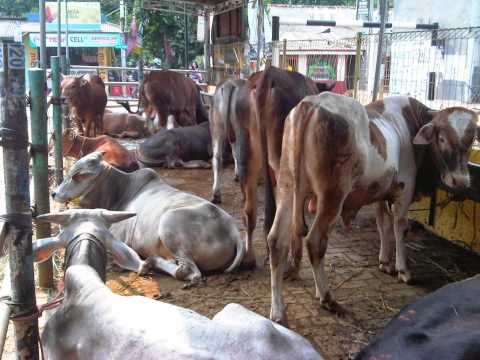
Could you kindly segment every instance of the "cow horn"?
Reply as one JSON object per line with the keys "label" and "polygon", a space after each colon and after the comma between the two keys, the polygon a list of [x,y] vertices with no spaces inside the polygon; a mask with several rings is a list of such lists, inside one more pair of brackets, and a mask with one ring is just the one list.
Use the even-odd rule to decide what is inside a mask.
{"label": "cow horn", "polygon": [[38,220],[53,223],[61,225],[67,225],[71,218],[71,214],[67,212],[63,212],[61,213],[49,213],[40,215],[35,218]]}
{"label": "cow horn", "polygon": [[104,219],[111,224],[117,222],[136,216],[136,212],[118,211],[102,210],[101,213]]}
{"label": "cow horn", "polygon": [[440,111],[436,110],[430,109],[428,110],[427,111],[428,115],[433,116],[434,116]]}

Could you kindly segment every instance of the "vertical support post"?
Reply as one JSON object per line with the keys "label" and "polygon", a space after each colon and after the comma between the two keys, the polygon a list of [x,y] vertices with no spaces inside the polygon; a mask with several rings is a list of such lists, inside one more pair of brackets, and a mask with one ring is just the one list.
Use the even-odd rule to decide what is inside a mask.
{"label": "vertical support post", "polygon": [[[25,93],[25,72],[24,49],[21,43],[2,42],[0,46],[0,92],[0,127],[2,128],[3,168],[5,183],[5,201],[7,216],[12,217],[7,227],[10,272],[11,276],[11,296],[12,304],[11,308],[14,315],[32,313],[36,307],[33,265],[31,216],[30,205],[29,179],[28,138]],[[38,359],[38,323],[36,319],[31,321],[14,323],[17,358],[26,359]]]}
{"label": "vertical support post", "polygon": [[65,40],[66,38],[65,47],[65,52],[66,58],[68,62],[68,66],[70,65],[69,52],[69,29],[68,24],[69,26],[68,17],[68,0],[65,0],[65,24]]}
{"label": "vertical support post", "polygon": [[[126,42],[127,44],[126,22],[125,15],[126,17],[125,5],[124,0],[120,0],[120,27],[125,44]],[[127,65],[127,58],[126,49],[122,47],[120,51],[121,53],[121,67],[126,69]],[[127,81],[127,76],[126,72],[122,68],[121,73],[121,79],[122,83]],[[127,86],[123,85],[121,86],[122,92],[122,96],[125,97],[126,95],[126,87]]]}
{"label": "vertical support post", "polygon": [[272,42],[279,41],[279,36],[280,20],[278,16],[272,16]]}
{"label": "vertical support post", "polygon": [[257,54],[256,71],[260,71],[261,54],[262,50],[264,19],[264,4],[263,0],[258,0],[257,3],[257,12],[258,10],[257,17]]}
{"label": "vertical support post", "polygon": [[[53,123],[55,143],[55,181],[58,186],[63,180],[63,167],[62,144],[62,112],[61,105],[56,101],[53,105]],[[56,56],[51,57],[52,79],[52,95],[54,99],[60,99],[60,58]]]}
{"label": "vertical support post", "polygon": [[386,16],[387,0],[380,0],[380,17],[381,17],[379,34],[378,39],[377,57],[376,62],[374,82],[372,101],[376,101],[377,99],[378,92],[380,80],[380,74],[381,66],[383,58],[383,41],[385,29]]}
{"label": "vertical support post", "polygon": [[45,0],[39,0],[39,11],[40,33],[40,61],[41,67],[44,71],[44,75],[46,74],[47,64],[46,40],[46,31],[45,8]]}
{"label": "vertical support post", "polygon": [[61,33],[62,35],[61,28],[61,0],[57,0],[57,20],[58,24],[57,29],[57,42],[58,40],[57,49],[57,56],[61,56]]}
{"label": "vertical support post", "polygon": [[206,77],[205,81],[209,84],[211,80],[212,82],[213,77],[211,73],[211,65],[210,60],[211,56],[210,49],[211,51],[210,42],[210,17],[208,12],[205,12],[204,19],[204,66],[206,73]]}
{"label": "vertical support post", "polygon": [[361,53],[362,36],[361,32],[357,32],[356,37],[356,53],[355,57],[354,78],[354,99],[358,100],[358,94],[360,75]]}
{"label": "vertical support post", "polygon": [[184,49],[185,65],[185,69],[189,70],[188,69],[189,67],[188,64],[188,18],[186,12],[186,5],[184,2]]}
{"label": "vertical support post", "polygon": [[[61,106],[62,120],[62,128],[70,128],[70,115],[68,105],[65,101]],[[65,56],[61,56],[60,61],[61,73],[65,75],[69,75],[70,71],[70,64],[69,59]],[[61,84],[61,80],[59,80],[60,85]],[[60,92],[61,94],[61,89]]]}
{"label": "vertical support post", "polygon": [[[29,70],[29,74],[31,98],[31,136],[33,159],[33,165],[32,169],[34,182],[34,193],[35,205],[38,215],[50,212],[49,193],[48,168],[47,124],[46,105],[44,87],[44,73],[42,69],[37,68]],[[40,287],[51,288],[53,284],[53,271],[51,258],[46,261],[38,264],[39,280]],[[36,239],[51,237],[50,224],[41,222],[36,225]]]}
{"label": "vertical support post", "polygon": [[287,70],[287,40],[285,39],[283,39],[283,55],[282,68],[285,70]]}

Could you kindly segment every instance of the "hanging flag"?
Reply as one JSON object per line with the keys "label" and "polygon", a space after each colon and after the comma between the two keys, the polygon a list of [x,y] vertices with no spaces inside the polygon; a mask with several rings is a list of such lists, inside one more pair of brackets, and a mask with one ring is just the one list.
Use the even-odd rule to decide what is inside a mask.
{"label": "hanging flag", "polygon": [[135,18],[133,16],[132,21],[130,26],[130,30],[127,37],[127,53],[126,51],[127,56],[133,51],[136,49],[140,49],[142,45],[142,41],[138,29]]}

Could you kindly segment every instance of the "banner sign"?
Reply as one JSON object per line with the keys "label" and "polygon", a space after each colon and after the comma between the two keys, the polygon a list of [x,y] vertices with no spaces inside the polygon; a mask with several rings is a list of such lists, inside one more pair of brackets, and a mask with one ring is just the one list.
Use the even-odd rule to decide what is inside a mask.
{"label": "banner sign", "polygon": [[[101,26],[101,13],[100,2],[78,2],[68,1],[68,27],[69,31],[96,30],[100,30]],[[46,2],[45,7],[46,31],[56,31],[58,28],[58,6],[57,2]],[[66,28],[66,21],[65,2],[61,2],[61,28],[63,32]]]}
{"label": "banner sign", "polygon": [[[68,43],[69,47],[107,47],[122,48],[125,46],[122,35],[118,33],[68,33]],[[58,35],[55,33],[46,33],[46,47],[57,47],[58,41]],[[40,33],[29,33],[29,40],[31,48],[36,48],[40,47]],[[61,39],[61,45],[62,47],[66,46],[66,41],[65,34],[62,34]]]}
{"label": "banner sign", "polygon": [[369,13],[370,0],[357,0],[356,5],[356,18],[357,20],[366,21],[370,21],[370,11]]}

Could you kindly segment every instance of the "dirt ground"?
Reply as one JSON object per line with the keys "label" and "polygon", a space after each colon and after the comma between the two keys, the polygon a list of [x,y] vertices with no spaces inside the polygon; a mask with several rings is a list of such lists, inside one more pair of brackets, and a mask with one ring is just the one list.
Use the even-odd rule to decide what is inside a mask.
{"label": "dirt ground", "polygon": [[[331,286],[338,301],[348,312],[344,318],[340,318],[321,308],[316,300],[313,280],[305,250],[299,280],[286,282],[284,287],[289,327],[307,337],[326,359],[350,359],[375,336],[398,310],[419,297],[448,283],[469,277],[480,272],[480,257],[430,234],[417,226],[409,232],[408,241],[409,264],[414,278],[412,285],[399,283],[393,278],[377,270],[379,241],[371,207],[367,207],[360,212],[349,233],[338,224],[331,236],[327,253],[327,270]],[[266,246],[263,236],[263,211],[262,188],[259,188],[259,214],[254,243],[259,267],[253,271],[243,271],[230,275],[220,274],[208,276],[206,286],[184,290],[183,283],[165,275],[143,278],[131,273],[109,273],[108,286],[118,293],[125,295],[143,295],[188,308],[210,317],[217,313],[227,304],[232,302],[239,303],[260,314],[268,317],[270,304],[270,284],[269,267],[264,266]],[[162,169],[158,172],[172,185],[206,198],[210,197],[212,178],[211,170],[170,170]],[[233,171],[229,167],[223,177],[223,208],[234,217],[239,227],[243,232],[242,213],[242,197],[238,185],[233,180]]]}

